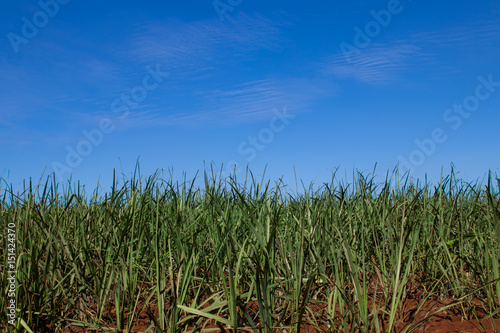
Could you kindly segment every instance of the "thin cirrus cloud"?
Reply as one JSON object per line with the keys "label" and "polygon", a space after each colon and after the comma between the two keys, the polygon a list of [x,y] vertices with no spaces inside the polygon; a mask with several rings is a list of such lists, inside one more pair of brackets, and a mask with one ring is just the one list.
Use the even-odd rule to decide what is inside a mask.
{"label": "thin cirrus cloud", "polygon": [[264,79],[238,84],[228,89],[208,89],[196,91],[191,97],[197,106],[193,107],[189,112],[172,110],[159,107],[144,108],[139,112],[131,112],[122,125],[127,126],[187,126],[226,125],[245,122],[259,121],[274,116],[274,110],[286,107],[291,112],[296,113],[307,112],[314,101],[320,98],[334,94],[339,90],[336,85],[325,80],[310,78],[287,78],[269,77]]}
{"label": "thin cirrus cloud", "polygon": [[194,66],[204,68],[208,68],[223,61],[238,59],[240,61],[252,51],[263,49],[275,49],[280,47],[280,25],[262,17],[240,14],[237,20],[230,24],[224,24],[216,19],[192,22],[172,21],[165,23],[149,23],[142,27],[142,31],[133,36],[129,49],[131,57],[140,62],[148,63],[158,61],[165,62],[169,69],[180,68],[186,69]]}
{"label": "thin cirrus cloud", "polygon": [[[435,56],[439,52],[448,51],[452,53],[460,52],[461,55],[468,55],[482,61],[486,57],[498,56],[500,52],[491,52],[493,46],[493,50],[500,51],[498,44],[500,37],[500,25],[498,21],[489,20],[464,23],[463,25],[438,31],[423,31],[411,34],[406,38],[389,44],[373,43],[355,53],[349,53],[350,58],[345,57],[341,51],[325,59],[322,64],[322,73],[335,76],[343,79],[348,78],[374,85],[385,85],[401,80],[404,74],[412,70],[421,70],[432,69],[434,75],[444,67],[448,73],[453,71],[449,58],[439,61],[440,57]],[[484,51],[486,47],[489,51],[486,55]]]}
{"label": "thin cirrus cloud", "polygon": [[[255,61],[255,53],[262,50],[281,50],[286,40],[281,37],[281,29],[287,23],[256,16],[250,16],[242,13],[227,23],[221,23],[218,19],[190,22],[177,21],[150,23],[141,27],[141,32],[135,34],[124,53],[137,64],[159,64],[162,70],[170,74],[160,88],[165,97],[164,103],[140,105],[142,110],[136,110],[123,122],[123,126],[187,125],[194,126],[211,124],[228,124],[263,119],[273,114],[271,110],[287,105],[298,112],[304,111],[314,99],[336,90],[330,82],[319,82],[316,78],[290,77],[284,78],[277,75],[260,74],[250,75],[246,78],[239,78],[236,83],[230,69],[246,62],[250,64]],[[186,99],[188,106],[179,109],[179,105],[184,106]],[[176,110],[170,105],[177,105]]]}
{"label": "thin cirrus cloud", "polygon": [[349,78],[373,85],[385,85],[397,79],[402,71],[409,68],[409,61],[411,57],[420,50],[417,46],[409,44],[401,44],[393,46],[375,45],[369,46],[368,48],[351,55],[349,61],[342,52],[326,59],[323,66],[322,72],[327,75],[334,75],[342,79]]}
{"label": "thin cirrus cloud", "polygon": [[230,89],[210,91],[203,97],[205,105],[210,105],[209,110],[193,115],[195,118],[227,123],[230,122],[239,122],[265,119],[273,115],[273,109],[286,107],[292,112],[298,113],[303,112],[307,112],[310,105],[316,100],[329,94],[335,93],[336,87],[331,84],[326,84],[320,80],[312,78],[295,78],[272,77],[264,79],[248,82],[236,86]]}
{"label": "thin cirrus cloud", "polygon": [[500,24],[498,21],[490,20],[480,20],[482,21],[467,22],[460,26],[440,31],[426,31],[413,34],[412,39],[419,43],[429,43],[429,46],[438,47],[448,47],[452,45],[470,51],[482,46],[489,46],[494,44],[498,44],[498,39],[500,36]]}
{"label": "thin cirrus cloud", "polygon": [[[142,82],[146,65],[154,67],[158,63],[162,71],[171,73],[162,85],[145,101],[132,110],[127,118],[117,122],[117,129],[156,124],[173,125],[183,123],[184,118],[190,123],[207,119],[220,120],[228,111],[205,113],[199,110],[207,110],[204,104],[216,85],[218,71],[222,66],[247,60],[251,61],[255,51],[266,49],[279,49],[281,41],[279,24],[265,18],[241,14],[229,24],[220,22],[217,18],[200,21],[186,22],[175,20],[138,25],[136,32],[128,37],[129,43],[106,42],[95,52],[106,54],[106,57],[97,58],[78,46],[92,44],[87,39],[79,40],[77,44],[66,31],[53,31],[63,43],[40,39],[34,46],[43,45],[42,57],[45,62],[49,54],[58,54],[57,62],[49,62],[51,69],[50,85],[40,85],[39,82],[46,82],[45,73],[26,69],[21,80],[19,68],[2,67],[2,77],[12,77],[5,89],[13,89],[12,98],[3,92],[0,97],[3,102],[0,125],[13,129],[12,124],[28,117],[41,116],[40,108],[50,110],[50,116],[64,118],[72,132],[80,133],[79,127],[95,126],[103,117],[116,117],[110,110],[111,103],[123,93],[129,93],[130,89]],[[284,99],[283,94],[275,95],[279,87],[262,88],[258,94],[253,87],[246,91],[257,99],[253,102],[240,95],[239,109],[247,110],[251,114],[258,116],[259,102],[270,106],[272,97],[277,105]],[[194,89],[201,91],[194,99],[200,102],[197,108],[181,108],[186,111],[184,116],[180,108],[170,109],[170,99],[193,99],[193,82],[197,82]],[[31,142],[40,140],[33,127],[25,124],[15,130],[25,134],[25,140],[13,139],[18,143],[22,141]],[[220,103],[233,101],[233,105],[225,109],[234,108],[236,97],[227,101],[223,99],[208,105],[211,110],[221,109]],[[28,98],[16,92],[32,90]],[[164,94],[167,98],[161,99],[153,97]],[[10,139],[2,139],[4,143],[15,136],[9,135]],[[65,82],[64,86],[59,86],[57,82]]]}

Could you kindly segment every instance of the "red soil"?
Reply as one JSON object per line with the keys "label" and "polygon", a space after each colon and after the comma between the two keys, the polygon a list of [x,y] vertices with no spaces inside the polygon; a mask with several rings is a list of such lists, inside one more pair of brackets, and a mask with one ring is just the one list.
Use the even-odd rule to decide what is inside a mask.
{"label": "red soil", "polygon": [[[407,300],[404,304],[402,314],[398,317],[403,319],[395,323],[396,328],[395,332],[401,332],[413,325],[419,324],[412,332],[433,332],[437,333],[454,332],[499,332],[500,326],[500,319],[485,319],[486,313],[481,309],[479,301],[472,302],[478,306],[474,309],[478,318],[468,318],[464,319],[464,315],[458,306],[451,307],[446,310],[436,313],[437,309],[449,304],[453,301],[444,299],[438,301],[437,299],[426,301],[417,315],[414,314],[418,302],[414,300]],[[301,332],[329,332],[328,325],[326,318],[326,306],[311,302],[308,308],[309,311],[304,311],[304,316],[303,320],[306,324],[301,328]],[[140,309],[139,305],[139,315],[131,332],[145,332],[152,322],[151,316],[157,316],[157,309]],[[209,328],[216,332],[226,330],[230,332],[227,328],[216,324],[210,320],[205,320],[203,329],[206,333]],[[72,332],[79,333],[96,332],[96,330],[84,329],[76,326],[68,325],[63,332]],[[257,313],[257,305],[254,301],[246,305],[249,313]],[[315,318],[318,324],[313,326],[309,312],[310,311],[315,314]],[[238,332],[252,332],[252,330],[246,329],[238,329]],[[285,326],[291,325],[289,318],[285,318]],[[289,328],[275,331],[278,332],[290,332]],[[114,314],[114,309],[110,309],[110,319]],[[111,322],[108,327],[115,327]],[[190,331],[195,328],[191,326],[188,331]],[[154,329],[150,329],[149,332],[154,332]],[[52,331],[49,327],[47,331]]]}

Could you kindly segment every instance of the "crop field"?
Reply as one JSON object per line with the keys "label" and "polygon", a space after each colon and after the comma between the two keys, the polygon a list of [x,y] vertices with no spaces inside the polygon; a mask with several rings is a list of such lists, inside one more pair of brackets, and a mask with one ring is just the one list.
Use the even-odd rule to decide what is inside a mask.
{"label": "crop field", "polygon": [[[485,182],[466,183],[452,172],[435,184],[413,180],[407,174],[399,175],[397,169],[378,183],[372,174],[356,173],[350,183],[333,174],[331,182],[312,186],[290,185],[278,180],[271,182],[256,179],[249,170],[244,176],[224,179],[211,169],[200,178],[202,186],[195,186],[195,180],[176,181],[160,177],[160,173],[144,176],[138,171],[128,179],[114,176],[111,188],[88,191],[78,184],[59,184],[50,177],[36,185],[27,180],[22,191],[15,191],[3,180],[0,186],[0,220],[2,224],[2,264],[1,289],[5,296],[10,289],[8,262],[12,258],[9,243],[15,243],[15,324],[8,324],[7,298],[0,297],[2,331],[15,332],[381,332],[404,332],[439,331],[439,325],[469,325],[479,331],[496,331],[500,322],[500,181],[491,173]],[[8,229],[15,230],[15,239],[8,236]]]}

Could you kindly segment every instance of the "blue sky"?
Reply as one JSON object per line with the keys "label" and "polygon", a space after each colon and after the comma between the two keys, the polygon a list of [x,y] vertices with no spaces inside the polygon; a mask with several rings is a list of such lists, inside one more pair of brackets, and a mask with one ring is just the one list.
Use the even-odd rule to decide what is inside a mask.
{"label": "blue sky", "polygon": [[104,186],[110,183],[113,168],[130,175],[139,157],[142,174],[149,174],[158,169],[171,170],[179,177],[185,172],[190,177],[210,163],[228,170],[236,163],[243,169],[247,165],[259,176],[267,165],[267,176],[274,179],[283,176],[286,182],[294,182],[294,173],[306,182],[328,180],[334,168],[351,175],[353,169],[370,172],[378,162],[378,174],[383,175],[400,163],[402,170],[411,169],[412,176],[438,179],[442,169],[447,173],[452,162],[463,178],[473,180],[500,168],[500,65],[500,4],[492,0],[442,2],[398,0],[385,1],[323,2],[229,0],[185,2],[178,1],[6,0],[0,6],[0,146],[0,177],[17,186],[24,180],[56,172],[59,180],[78,179],[92,187],[99,179]]}

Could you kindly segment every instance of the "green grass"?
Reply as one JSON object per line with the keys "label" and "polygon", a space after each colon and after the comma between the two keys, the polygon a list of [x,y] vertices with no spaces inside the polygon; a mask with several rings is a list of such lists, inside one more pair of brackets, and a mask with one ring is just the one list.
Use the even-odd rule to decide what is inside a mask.
{"label": "green grass", "polygon": [[[196,188],[194,180],[181,182],[160,178],[158,173],[144,178],[137,169],[130,180],[114,178],[110,191],[98,188],[88,195],[80,185],[58,184],[50,176],[44,184],[32,185],[30,181],[19,194],[1,179],[0,221],[6,226],[15,223],[17,252],[17,318],[15,327],[7,325],[9,331],[63,331],[69,324],[101,331],[134,332],[137,324],[147,322],[149,332],[203,331],[209,323],[232,333],[243,327],[258,332],[272,332],[281,329],[294,333],[309,324],[333,332],[385,332],[414,330],[437,311],[452,307],[466,319],[478,317],[477,305],[472,302],[476,298],[490,318],[498,318],[500,310],[500,196],[497,182],[491,173],[486,184],[461,182],[453,172],[435,185],[413,181],[395,171],[378,184],[371,174],[355,173],[354,182],[347,184],[333,176],[331,181],[314,190],[312,185],[292,195],[280,179],[273,183],[256,180],[250,172],[240,181],[234,177],[223,179],[212,170],[204,175],[204,187]],[[423,320],[402,325],[404,300],[413,299],[420,303],[442,296],[454,302],[448,306],[428,313]],[[1,288],[6,296],[7,233],[3,232],[0,251],[2,260]],[[6,323],[6,297],[0,299],[0,321]]]}

